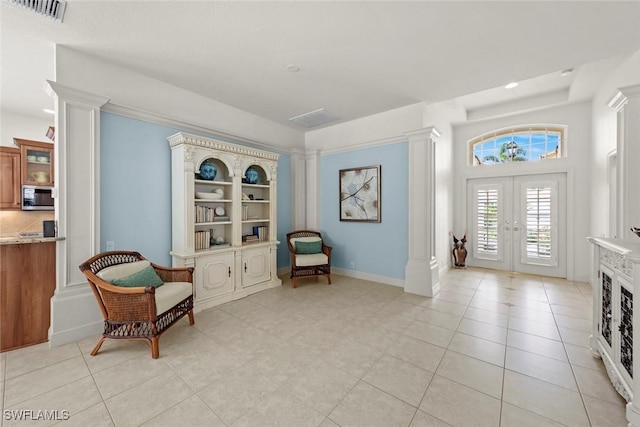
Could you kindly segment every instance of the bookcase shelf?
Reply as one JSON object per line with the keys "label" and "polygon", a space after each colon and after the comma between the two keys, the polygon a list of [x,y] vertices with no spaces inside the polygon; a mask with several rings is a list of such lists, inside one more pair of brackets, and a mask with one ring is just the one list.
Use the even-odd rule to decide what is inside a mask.
{"label": "bookcase shelf", "polygon": [[[195,307],[197,311],[240,298],[271,287],[279,286],[281,282],[276,273],[277,235],[277,204],[270,201],[276,199],[277,154],[203,137],[182,133],[178,133],[168,138],[172,155],[172,252],[173,266],[194,266]],[[213,180],[200,179],[200,167],[205,162],[213,164],[216,171]],[[259,173],[256,184],[245,183],[245,173],[250,167]],[[260,232],[259,241],[248,243],[244,241],[247,235],[253,235],[256,229]],[[221,199],[213,199],[196,193],[218,193]],[[218,215],[224,217],[224,221],[210,221]],[[214,245],[215,241],[224,241],[226,245]],[[203,176],[211,171],[203,169]]]}

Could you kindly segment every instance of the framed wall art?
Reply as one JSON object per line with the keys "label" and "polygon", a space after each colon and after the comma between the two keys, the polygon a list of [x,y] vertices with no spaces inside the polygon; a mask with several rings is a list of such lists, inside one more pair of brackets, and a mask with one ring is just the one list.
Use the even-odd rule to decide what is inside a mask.
{"label": "framed wall art", "polygon": [[339,205],[340,211],[340,221],[375,222],[381,222],[381,165],[370,166],[339,170],[340,201]]}

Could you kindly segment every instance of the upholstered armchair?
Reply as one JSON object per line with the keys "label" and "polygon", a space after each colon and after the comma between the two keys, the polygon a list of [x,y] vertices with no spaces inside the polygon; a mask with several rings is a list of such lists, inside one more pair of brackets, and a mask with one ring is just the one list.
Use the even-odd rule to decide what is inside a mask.
{"label": "upholstered armchair", "polygon": [[298,230],[287,234],[287,243],[291,258],[291,277],[293,284],[293,288],[297,288],[297,278],[303,277],[326,275],[329,284],[331,284],[331,254],[332,248],[326,245],[319,232],[308,230]]}
{"label": "upholstered armchair", "polygon": [[104,319],[104,333],[90,355],[95,356],[106,339],[128,339],[145,340],[150,344],[153,358],[159,358],[159,336],[184,316],[188,314],[190,325],[194,325],[193,306],[193,268],[168,268],[151,263],[137,252],[119,251],[100,253],[78,266],[86,277],[95,296]]}

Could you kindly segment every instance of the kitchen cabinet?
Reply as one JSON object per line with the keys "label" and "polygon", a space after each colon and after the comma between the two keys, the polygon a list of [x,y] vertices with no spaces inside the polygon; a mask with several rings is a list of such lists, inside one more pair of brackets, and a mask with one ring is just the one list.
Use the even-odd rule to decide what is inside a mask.
{"label": "kitchen cabinet", "polygon": [[0,147],[0,209],[5,210],[19,210],[21,207],[21,176],[20,172],[21,164],[21,154],[20,149],[8,147]]}
{"label": "kitchen cabinet", "polygon": [[50,301],[54,293],[56,284],[55,241],[3,244],[0,247],[0,351],[5,351],[47,341],[50,322]]}
{"label": "kitchen cabinet", "polygon": [[54,186],[54,153],[53,144],[44,142],[34,141],[14,138],[14,142],[20,147],[21,153],[21,157],[22,185]]}

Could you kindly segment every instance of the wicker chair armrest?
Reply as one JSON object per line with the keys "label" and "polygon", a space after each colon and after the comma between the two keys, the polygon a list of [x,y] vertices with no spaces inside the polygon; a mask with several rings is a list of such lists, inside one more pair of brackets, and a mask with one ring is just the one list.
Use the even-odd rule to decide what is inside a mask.
{"label": "wicker chair armrest", "polygon": [[153,268],[160,278],[165,282],[184,282],[193,283],[193,272],[195,270],[191,267],[183,268],[171,268],[162,266],[152,263]]}
{"label": "wicker chair armrest", "polygon": [[149,321],[155,321],[157,316],[155,298],[155,288],[150,286],[146,287],[123,287],[114,285],[101,279],[89,271],[85,271],[85,274],[89,280],[103,306],[101,309],[105,318],[111,321],[120,322],[125,322],[134,320]]}
{"label": "wicker chair armrest", "polygon": [[332,247],[324,244],[324,241],[323,243],[323,248],[322,246],[323,253],[327,255],[328,259],[328,264],[331,264],[331,259]]}

